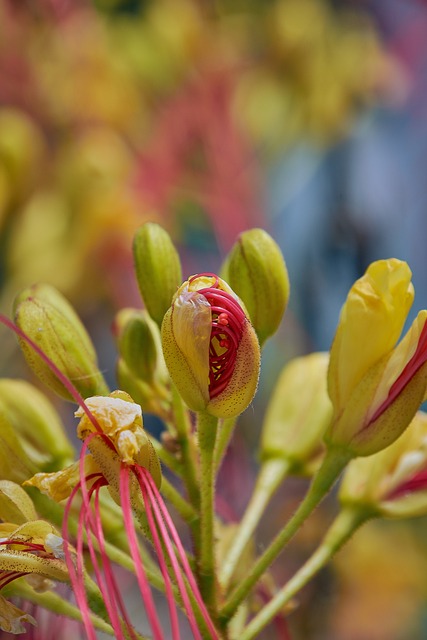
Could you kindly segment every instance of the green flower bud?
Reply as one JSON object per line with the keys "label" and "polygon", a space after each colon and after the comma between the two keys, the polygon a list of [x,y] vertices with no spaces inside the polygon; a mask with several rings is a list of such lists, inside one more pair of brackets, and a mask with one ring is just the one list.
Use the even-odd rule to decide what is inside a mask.
{"label": "green flower bud", "polygon": [[261,229],[255,228],[241,234],[229,254],[222,268],[221,275],[230,285],[244,303],[261,345],[262,346],[266,339],[275,333],[282,319],[288,302],[290,289],[289,280],[286,265],[279,247],[267,232]]}
{"label": "green flower bud", "polygon": [[291,473],[310,473],[312,464],[322,452],[322,438],[332,419],[332,405],[327,392],[327,379],[328,353],[314,353],[293,360],[285,366],[278,380],[266,413],[261,438],[261,455],[263,459],[279,458],[288,461]]}
{"label": "green flower bud", "polygon": [[[108,394],[108,388],[98,368],[96,355],[83,326],[79,320],[72,317],[68,311],[64,313],[63,307],[45,300],[43,296],[39,297],[36,292],[34,296],[18,297],[15,315],[15,321],[18,327],[31,339],[37,344],[44,353],[73,384],[84,398],[95,394],[102,395]],[[19,339],[21,348],[28,363],[38,377],[50,388],[63,398],[73,400],[70,394],[45,362],[23,339]]]}
{"label": "green flower bud", "polygon": [[133,251],[136,275],[141,295],[149,314],[159,327],[167,310],[170,306],[172,298],[181,282],[182,278],[180,259],[168,233],[158,224],[148,222],[137,230],[133,244]]}
{"label": "green flower bud", "polygon": [[95,361],[97,357],[96,352],[90,337],[87,332],[78,315],[72,306],[64,296],[54,287],[45,283],[37,283],[25,289],[17,295],[14,301],[14,311],[16,311],[20,303],[28,299],[36,299],[47,303],[53,306],[64,315],[67,320],[74,326],[75,330],[79,332],[80,339],[84,344],[86,350]]}
{"label": "green flower bud", "polygon": [[160,334],[157,324],[152,320],[147,312],[130,309],[123,309],[117,314],[116,319],[115,326],[118,336],[118,345],[120,354],[130,371],[138,378],[147,382],[151,382],[155,375],[161,350]]}
{"label": "green flower bud", "polygon": [[53,406],[43,394],[31,384],[23,380],[11,379],[0,379],[0,407],[6,415],[16,434],[20,435],[20,441],[29,458],[41,469],[47,471],[67,463],[74,458],[74,450],[68,439],[60,418]]}
{"label": "green flower bud", "polygon": [[165,315],[162,326],[162,342],[165,361],[172,379],[185,402],[193,411],[206,411],[212,415],[221,418],[237,416],[246,409],[253,398],[257,387],[260,365],[260,351],[256,334],[237,297],[226,283],[213,274],[200,274],[192,277],[179,288],[171,307]]}

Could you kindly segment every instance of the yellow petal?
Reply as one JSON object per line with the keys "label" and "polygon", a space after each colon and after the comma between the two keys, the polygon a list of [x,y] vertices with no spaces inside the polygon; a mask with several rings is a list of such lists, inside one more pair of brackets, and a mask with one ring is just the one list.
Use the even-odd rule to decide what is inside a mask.
{"label": "yellow petal", "polygon": [[[55,501],[59,502],[69,497],[73,489],[78,483],[80,479],[80,462],[78,461],[68,467],[60,471],[51,473],[38,473],[24,483],[26,486],[35,486],[43,493],[47,495]],[[99,473],[99,468],[91,456],[86,456],[84,463],[84,471],[85,475],[89,475],[93,473]]]}
{"label": "yellow petal", "polygon": [[370,265],[364,276],[357,280],[351,289],[342,310],[338,327],[331,351],[328,379],[328,390],[334,406],[335,414],[339,415],[347,403],[352,392],[367,371],[393,348],[399,337],[414,297],[414,292],[411,280],[411,271],[405,262],[395,259],[376,261]]}
{"label": "yellow petal", "polygon": [[37,627],[37,621],[30,615],[20,609],[0,595],[0,629],[5,632],[17,635],[25,632],[26,629],[23,623],[27,622]]}

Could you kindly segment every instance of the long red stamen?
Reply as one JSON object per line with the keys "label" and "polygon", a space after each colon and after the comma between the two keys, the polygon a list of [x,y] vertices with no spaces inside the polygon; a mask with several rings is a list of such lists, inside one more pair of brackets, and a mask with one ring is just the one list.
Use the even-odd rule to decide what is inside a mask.
{"label": "long red stamen", "polygon": [[129,469],[127,465],[122,465],[120,472],[120,498],[123,512],[124,524],[128,537],[130,553],[134,562],[136,575],[142,599],[146,609],[147,615],[155,640],[163,640],[163,632],[157,614],[150,587],[139,554],[138,543],[134,526],[130,499],[129,480]]}
{"label": "long red stamen", "polygon": [[386,399],[375,412],[370,419],[369,424],[373,423],[379,416],[387,410],[396,399],[422,366],[427,362],[427,320],[420,334],[420,336],[416,349],[412,357],[408,362],[398,377],[390,388],[388,395]]}
{"label": "long red stamen", "polygon": [[[219,637],[204,603],[181,541],[171,517],[163,500],[152,478],[146,469],[138,467],[137,470],[139,476],[145,478],[146,485],[150,490],[152,497],[152,506],[158,508],[159,519],[158,517],[159,526],[165,524],[169,530],[170,536],[177,549],[178,557],[191,590],[191,592],[195,599],[213,640],[218,640]],[[166,531],[166,537],[168,537],[167,530]]]}
{"label": "long red stamen", "polygon": [[213,284],[209,287],[199,289],[198,293],[204,295],[211,307],[212,323],[209,351],[209,394],[211,399],[215,398],[227,387],[233,374],[238,350],[242,335],[246,316],[236,299],[229,293],[219,288],[219,277],[212,273],[204,273],[193,276],[189,281],[190,283],[201,277],[213,278]]}
{"label": "long red stamen", "polygon": [[[136,469],[137,476],[143,497],[148,524],[152,535],[160,567],[165,583],[166,596],[170,613],[172,636],[174,640],[179,640],[180,638],[179,626],[176,607],[176,603],[173,595],[172,584],[167,568],[160,539],[155,520],[153,516],[152,506],[146,488],[141,482],[140,477]],[[162,540],[167,548],[168,540]]]}

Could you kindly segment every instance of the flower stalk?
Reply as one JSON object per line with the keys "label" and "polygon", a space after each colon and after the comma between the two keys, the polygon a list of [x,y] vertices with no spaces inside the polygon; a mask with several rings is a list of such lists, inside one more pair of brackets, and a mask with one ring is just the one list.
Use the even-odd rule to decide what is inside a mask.
{"label": "flower stalk", "polygon": [[220,610],[219,614],[222,624],[226,624],[234,614],[239,606],[252,590],[259,579],[282,551],[308,517],[328,493],[351,458],[351,454],[347,451],[330,449],[327,453],[320,468],[314,477],[307,494],[290,520],[274,539],[257,561],[247,575],[233,591]]}

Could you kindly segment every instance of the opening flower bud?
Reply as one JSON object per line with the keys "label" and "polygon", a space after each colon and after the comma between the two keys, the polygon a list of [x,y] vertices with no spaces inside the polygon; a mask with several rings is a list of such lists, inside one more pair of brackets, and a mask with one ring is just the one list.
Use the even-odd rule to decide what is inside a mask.
{"label": "opening flower bud", "polygon": [[[15,317],[16,324],[29,338],[33,340],[44,353],[75,386],[83,397],[108,394],[108,388],[98,368],[95,351],[82,324],[65,299],[57,292],[54,296],[46,295],[46,288],[39,297],[36,289],[26,291],[17,298]],[[69,400],[73,399],[69,392],[44,360],[21,338],[20,346],[29,365],[40,379],[50,388],[62,397]]]}
{"label": "opening flower bud", "polygon": [[161,354],[161,346],[159,330],[156,324],[145,310],[141,311],[132,309],[122,309],[116,316],[115,326],[118,340],[119,351],[128,368],[137,378],[146,382],[153,381],[159,361],[159,354]]}
{"label": "opening flower bud", "polygon": [[261,346],[269,336],[275,333],[282,319],[289,299],[290,285],[286,265],[280,248],[267,232],[258,228],[242,232],[223,265],[221,274],[243,301],[256,332]]}
{"label": "opening flower bud", "polygon": [[171,303],[172,298],[182,280],[180,259],[168,233],[158,224],[149,222],[140,227],[135,234],[133,245],[133,252],[136,276],[143,301],[152,319],[160,326],[164,316]]}
{"label": "opening flower bud", "polygon": [[165,361],[172,379],[187,405],[194,411],[205,411],[219,418],[238,416],[247,407],[253,398],[257,387],[260,365],[260,349],[256,334],[237,296],[227,284],[216,275],[207,273],[193,276],[179,288],[171,306],[164,318],[162,326],[162,342]]}
{"label": "opening flower bud", "polygon": [[407,264],[396,259],[373,262],[363,277],[354,284],[342,309],[340,321],[331,350],[328,378],[328,389],[334,408],[333,423],[325,438],[330,445],[347,448],[354,456],[364,456],[373,454],[388,446],[402,434],[414,416],[425,396],[427,385],[427,311],[421,311],[403,339],[396,345],[414,296],[410,270]]}
{"label": "opening flower bud", "polygon": [[346,506],[356,506],[373,511],[376,515],[397,518],[423,516],[427,515],[427,413],[418,412],[403,435],[388,448],[372,456],[351,461],[346,470],[340,489],[339,495],[341,503]]}

